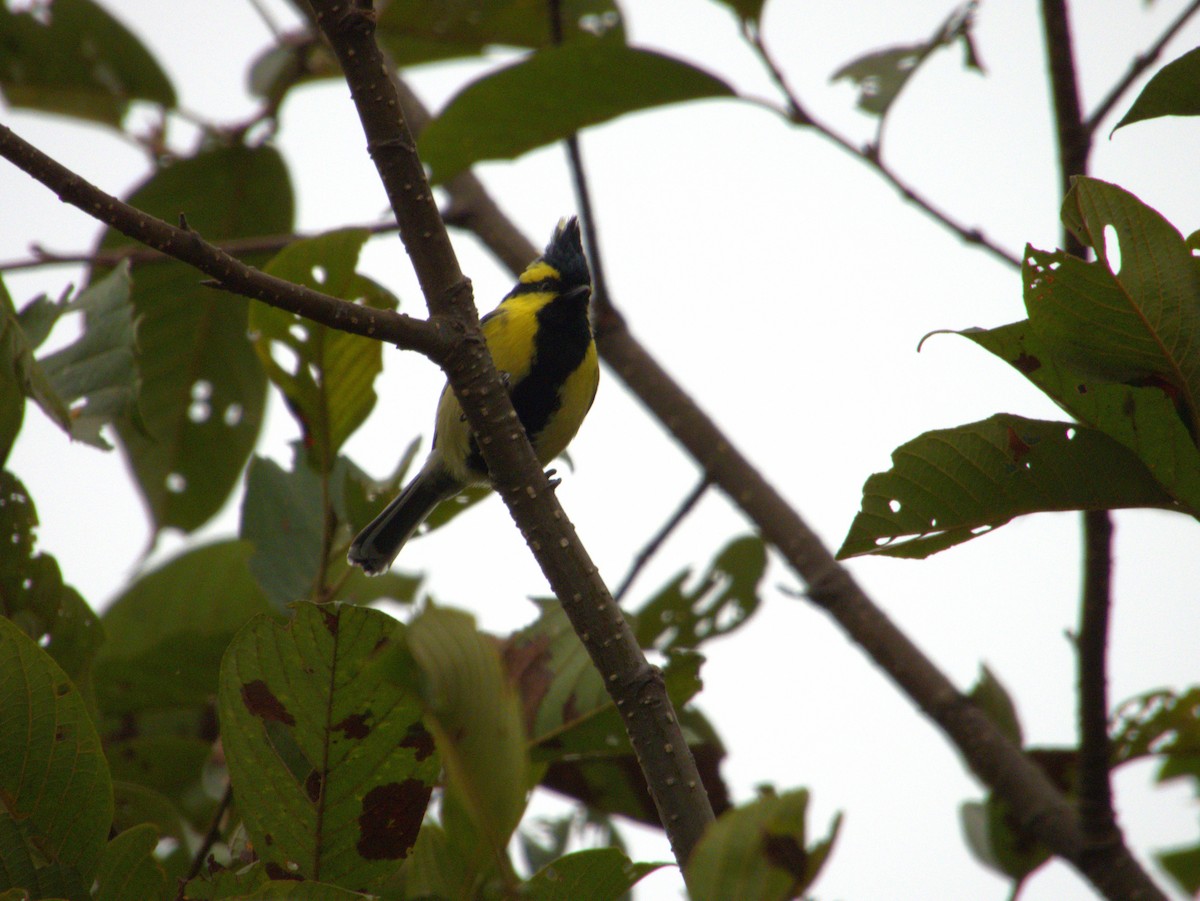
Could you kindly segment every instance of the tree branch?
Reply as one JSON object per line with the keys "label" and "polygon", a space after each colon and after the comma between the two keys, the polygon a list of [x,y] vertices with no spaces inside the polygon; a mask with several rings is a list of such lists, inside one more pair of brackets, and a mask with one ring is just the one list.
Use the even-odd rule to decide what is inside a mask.
{"label": "tree branch", "polygon": [[[57,253],[35,244],[30,247],[32,257],[16,260],[0,261],[0,273],[23,270],[55,265],[84,264],[94,267],[112,267],[126,260],[134,264],[169,258],[168,254],[148,246],[126,246],[89,252]],[[315,236],[299,233],[265,235],[214,242],[213,246],[231,255],[238,256],[260,252],[277,252],[295,241],[304,240]],[[347,227],[367,230],[373,234],[381,234],[398,230],[394,222],[369,224]]]}
{"label": "tree branch", "polygon": [[619,603],[623,598],[637,576],[670,535],[693,509],[711,484],[706,476],[700,480],[695,487],[685,498],[674,513],[636,556],[627,574],[614,595],[615,600]]}
{"label": "tree branch", "polygon": [[390,199],[433,318],[446,317],[463,331],[463,339],[442,364],[479,443],[493,480],[605,682],[622,718],[677,860],[682,867],[713,815],[693,758],[667,694],[661,672],[648,664],[632,633],[553,494],[522,429],[512,427],[517,418],[480,333],[473,305],[430,191],[385,60],[373,38],[374,17],[368,8],[347,5],[346,0],[310,0],[316,19],[340,61],[366,134],[368,147]]}
{"label": "tree branch", "polygon": [[936,206],[896,174],[881,158],[877,145],[861,148],[810,114],[800,102],[783,72],[768,50],[757,27],[746,21],[742,29],[744,37],[756,52],[788,104],[787,119],[795,125],[807,127],[868,166],[888,182],[906,200],[968,244],[978,246],[1009,266],[1020,269],[1021,258],[992,241],[979,228],[967,226]]}
{"label": "tree branch", "polygon": [[[629,332],[618,312],[603,315],[603,298],[598,298],[597,342],[603,359],[705,471],[708,477],[736,503],[809,586],[809,598],[828,612],[843,629],[956,746],[974,773],[1008,805],[1021,831],[1073,865],[1098,888],[1108,884],[1107,869],[1115,866],[1139,868],[1125,848],[1117,860],[1100,867],[1081,866],[1083,839],[1076,812],[1038,766],[1000,732],[882,612],[834,559],[811,529]],[[508,235],[495,244],[492,239],[510,227],[505,219],[494,218],[495,204],[491,200],[479,209],[472,206],[473,196],[487,196],[477,181],[470,183],[471,197],[452,195],[451,208],[457,210],[456,220],[465,223],[516,273],[522,264],[512,256],[511,247],[531,246],[526,239]],[[1133,897],[1106,892],[1107,898]]]}
{"label": "tree branch", "polygon": [[[1116,821],[1112,795],[1107,724],[1107,648],[1109,612],[1111,605],[1111,514],[1107,511],[1088,511],[1083,514],[1084,546],[1084,570],[1078,655],[1079,683],[1080,772],[1078,805],[1082,842],[1076,864],[1108,898],[1165,898],[1130,852]],[[1070,189],[1073,176],[1087,174],[1093,137],[1083,120],[1067,0],[1041,0],[1041,12],[1059,152],[1060,187],[1064,196]],[[1064,226],[1062,237],[1064,250],[1083,259],[1087,251],[1080,240]]]}
{"label": "tree branch", "polygon": [[28,143],[0,123],[0,155],[56,193],[59,198],[122,233],[211,276],[222,289],[255,299],[333,328],[386,341],[436,357],[444,354],[448,341],[430,324],[399,313],[354,304],[265,274],[206,241],[191,228],[172,226],[107,194]]}
{"label": "tree branch", "polygon": [[1200,9],[1200,0],[1193,0],[1168,27],[1152,46],[1134,58],[1125,76],[1114,85],[1082,126],[1089,136],[1093,136],[1103,120],[1143,73],[1160,57],[1166,46]]}

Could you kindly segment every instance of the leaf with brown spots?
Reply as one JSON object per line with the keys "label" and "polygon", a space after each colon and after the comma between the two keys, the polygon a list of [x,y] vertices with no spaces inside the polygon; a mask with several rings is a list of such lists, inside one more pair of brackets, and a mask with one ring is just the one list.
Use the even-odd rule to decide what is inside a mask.
{"label": "leaf with brown spots", "polygon": [[808,846],[806,834],[807,791],[801,789],[778,795],[768,792],[750,804],[728,810],[709,827],[691,855],[686,870],[687,882],[692,891],[693,901],[726,901],[733,898],[753,898],[759,901],[785,901],[806,894],[817,878],[834,844],[840,825],[840,815],[835,817],[829,835]]}
{"label": "leaf with brown spots", "polygon": [[[409,739],[420,727],[420,711],[411,691],[384,678],[376,648],[396,631],[399,624],[381,612],[356,606],[299,604],[286,627],[265,616],[254,619],[234,637],[222,666],[219,697],[223,743],[239,811],[259,858],[305,879],[331,883],[359,892],[392,875],[415,838],[441,762],[426,746],[416,750]],[[397,786],[404,786],[404,804],[391,803]]]}

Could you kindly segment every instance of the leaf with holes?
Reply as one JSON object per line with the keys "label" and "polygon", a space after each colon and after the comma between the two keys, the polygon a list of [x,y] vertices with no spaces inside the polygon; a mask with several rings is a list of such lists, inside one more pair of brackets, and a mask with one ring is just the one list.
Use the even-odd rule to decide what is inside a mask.
{"label": "leaf with holes", "polygon": [[1130,124],[1164,116],[1200,116],[1200,48],[1195,48],[1162,67],[1147,83],[1128,111],[1115,127],[1113,131]]}
{"label": "leaf with holes", "polygon": [[0,735],[0,851],[6,884],[30,888],[38,898],[66,894],[76,898],[80,885],[84,895],[98,869],[113,815],[112,785],[100,741],[80,692],[54,660],[8,619],[0,619]]}
{"label": "leaf with holes", "polygon": [[0,89],[11,106],[74,116],[119,127],[132,100],[147,100],[170,108],[176,104],[175,93],[166,73],[139,39],[99,5],[88,0],[55,0],[49,15],[43,15],[37,8],[14,11],[10,5],[0,5],[0,44],[5,50],[0,56]]}
{"label": "leaf with holes", "polygon": [[[267,380],[247,334],[247,300],[205,287],[197,270],[176,261],[160,260],[138,265],[134,271],[133,303],[138,324],[141,422],[123,421],[119,428],[120,441],[150,513],[155,532],[169,525],[192,532],[218,511],[236,485],[260,430]],[[230,147],[209,150],[161,169],[130,196],[130,204],[172,222],[185,213],[189,225],[210,241],[283,233],[292,229],[293,201],[287,170],[278,152],[266,146],[254,149]],[[134,242],[110,230],[100,244],[105,250],[128,246]],[[243,259],[252,266],[265,263],[265,254],[246,254]]]}
{"label": "leaf with holes", "polygon": [[691,570],[684,570],[638,611],[635,632],[640,646],[666,650],[674,648],[697,647],[705,641],[737,629],[756,611],[760,601],[758,590],[766,565],[765,544],[756,536],[744,536],[728,544],[718,555],[702,578],[690,589],[686,586],[693,574]]}
{"label": "leaf with holes", "polygon": [[[459,57],[482,55],[489,46],[536,48],[553,44],[545,6],[525,0],[490,0],[486,3],[430,3],[425,0],[392,0],[379,11],[377,37],[399,66],[406,66]],[[601,33],[623,37],[624,33],[619,10],[613,0],[564,0],[558,8],[567,41]]]}
{"label": "leaf with holes", "polygon": [[983,421],[953,428],[928,432],[894,450],[892,470],[870,476],[864,486],[862,505],[838,554],[839,559],[865,554],[920,558],[984,534],[1022,514],[1059,510],[1103,510],[1136,507],[1172,507],[1173,501],[1133,453],[1100,431],[1068,423],[1030,420],[1001,413]]}
{"label": "leaf with holes", "polygon": [[353,606],[297,603],[292,621],[284,627],[264,615],[251,620],[235,637],[222,662],[219,691],[221,732],[233,787],[248,833],[260,858],[297,875],[359,891],[396,871],[414,842],[441,767],[414,695],[387,678],[375,661],[391,647],[398,623],[379,611]]}
{"label": "leaf with holes", "polygon": [[101,426],[122,418],[136,422],[140,379],[135,363],[136,339],[130,295],[131,285],[128,264],[124,263],[103,278],[93,283],[62,309],[64,313],[79,312],[83,313],[83,333],[74,343],[39,359],[37,364],[62,404],[69,408],[65,422],[58,422],[74,438],[106,451],[112,447],[100,434]]}
{"label": "leaf with holes", "polygon": [[1027,320],[988,330],[968,329],[960,333],[1010,364],[1081,423],[1102,431],[1137,455],[1155,479],[1177,501],[1182,512],[1200,516],[1200,457],[1171,397],[1159,387],[1135,387],[1113,383],[1091,376],[1086,376],[1058,361],[1047,343],[1036,334]]}
{"label": "leaf with holes", "polygon": [[1157,387],[1169,394],[1193,440],[1200,436],[1200,265],[1193,257],[1182,235],[1159,214],[1120,187],[1080,176],[1063,202],[1062,221],[1081,242],[1095,250],[1097,261],[1088,263],[1064,252],[1027,249],[1023,271],[1025,302],[1032,330],[1058,360],[1082,374],[1110,382]]}
{"label": "leaf with holes", "polygon": [[889,47],[860,56],[841,67],[831,77],[831,81],[846,80],[856,86],[859,92],[857,103],[858,108],[875,116],[884,117],[908,81],[935,51],[961,41],[963,47],[965,68],[983,71],[974,44],[972,29],[973,25],[974,4],[967,4],[954,10],[927,42]]}
{"label": "leaf with holes", "polygon": [[687,884],[693,888],[693,901],[723,901],[735,898],[752,898],[758,901],[783,901],[804,895],[817,878],[835,842],[840,826],[840,814],[835,819],[827,837],[807,847],[806,816],[809,796],[807,791],[800,789],[777,795],[769,793],[746,805],[729,810],[708,827],[686,865]]}
{"label": "leaf with holes", "polygon": [[505,854],[510,838],[524,812],[531,783],[530,767],[516,687],[504,672],[496,643],[478,630],[472,617],[463,612],[430,606],[414,619],[408,629],[408,648],[423,677],[427,719],[446,767],[446,792],[443,804],[443,824],[454,839],[473,831],[479,838],[475,863],[488,866]]}
{"label": "leaf with holes", "polygon": [[1194,687],[1182,693],[1160,690],[1137,696],[1121,704],[1114,715],[1112,747],[1115,764],[1121,764],[1154,755],[1200,756],[1200,687]]}
{"label": "leaf with holes", "polygon": [[603,123],[628,113],[692,100],[735,96],[731,85],[692,65],[655,52],[629,47],[617,36],[611,35],[601,38],[585,38],[535,52],[512,65],[486,75],[462,89],[419,136],[420,158],[432,168],[434,181],[442,182],[482,160],[512,159],[532,149],[557,141],[587,126]]}
{"label": "leaf with holes", "polygon": [[0,470],[0,596],[3,600],[4,614],[48,652],[78,686],[89,685],[92,662],[105,637],[99,619],[75,589],[63,584],[59,567],[54,557],[35,551],[36,510],[23,484],[9,472]]}
{"label": "leaf with holes", "polygon": [[[284,394],[290,412],[300,425],[305,443],[315,466],[322,472],[331,471],[343,442],[362,424],[375,404],[374,378],[382,371],[382,344],[373,340],[323,326],[264,304],[254,304],[250,312],[249,325],[255,349],[270,379]],[[366,229],[347,229],[292,243],[273,258],[265,268],[265,273],[376,309],[395,310],[399,302],[390,292],[356,271],[359,255],[370,234]]]}

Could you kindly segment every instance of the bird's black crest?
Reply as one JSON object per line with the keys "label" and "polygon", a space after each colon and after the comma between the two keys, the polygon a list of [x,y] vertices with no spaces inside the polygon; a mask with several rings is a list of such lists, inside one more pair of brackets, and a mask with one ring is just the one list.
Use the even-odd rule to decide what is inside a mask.
{"label": "bird's black crest", "polygon": [[553,237],[547,246],[542,259],[560,273],[564,290],[590,284],[590,275],[586,258],[583,251],[579,224],[576,217],[571,217],[558,225]]}

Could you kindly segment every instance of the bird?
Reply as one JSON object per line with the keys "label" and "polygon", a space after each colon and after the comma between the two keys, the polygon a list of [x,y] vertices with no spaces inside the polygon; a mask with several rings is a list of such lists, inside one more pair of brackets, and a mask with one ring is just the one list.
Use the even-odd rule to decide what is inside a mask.
{"label": "bird", "polygon": [[[599,366],[589,314],[591,279],[576,217],[562,218],[543,254],[526,267],[511,290],[493,311],[481,319],[480,327],[490,353],[540,463],[544,466],[563,452],[577,432],[594,402],[599,382]],[[472,485],[490,483],[486,464],[456,396],[447,382],[438,402],[432,448],[420,471],[383,510],[352,540],[347,560],[371,576],[387,571],[406,542],[438,505]]]}

